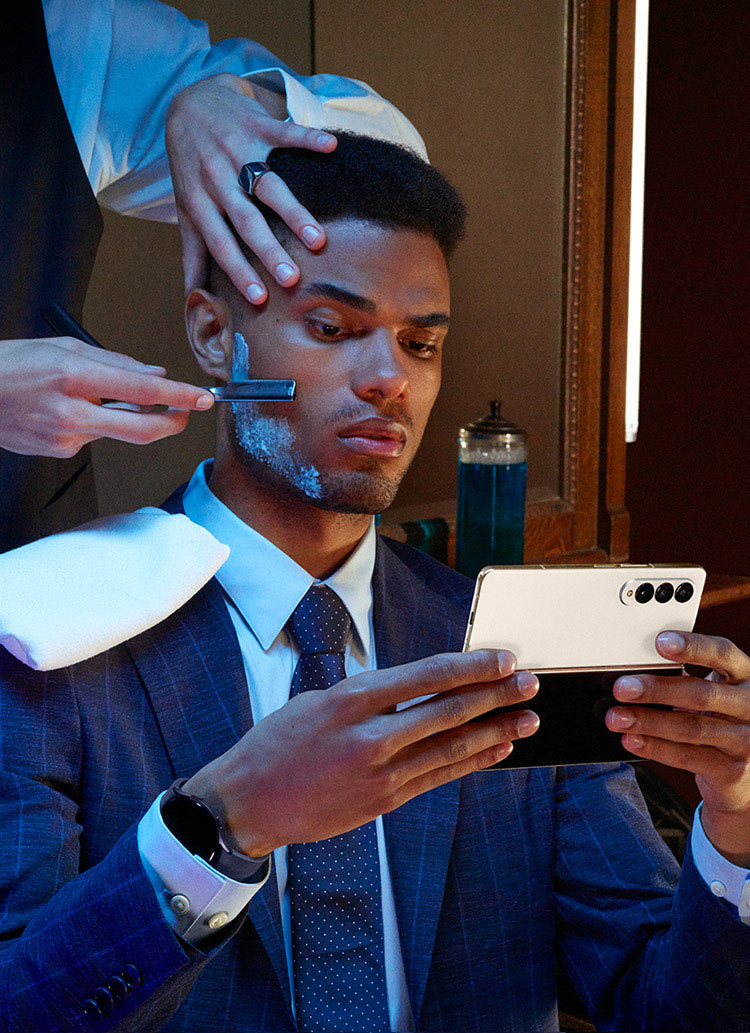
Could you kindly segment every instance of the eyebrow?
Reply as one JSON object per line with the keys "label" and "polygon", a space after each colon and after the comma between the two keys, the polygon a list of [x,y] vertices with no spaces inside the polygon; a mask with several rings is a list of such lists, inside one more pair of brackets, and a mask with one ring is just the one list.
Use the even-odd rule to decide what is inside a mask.
{"label": "eyebrow", "polygon": [[[302,288],[300,292],[303,296],[314,296],[327,297],[361,311],[371,313],[377,310],[377,304],[370,299],[333,284],[321,282],[307,285]],[[444,313],[436,312],[421,316],[413,316],[408,318],[409,324],[419,327],[450,326],[450,317]]]}

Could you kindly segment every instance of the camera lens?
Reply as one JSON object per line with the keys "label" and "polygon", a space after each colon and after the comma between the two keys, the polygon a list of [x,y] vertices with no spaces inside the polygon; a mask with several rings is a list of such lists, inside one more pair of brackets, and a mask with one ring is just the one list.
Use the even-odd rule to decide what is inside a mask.
{"label": "camera lens", "polygon": [[666,603],[671,600],[674,593],[673,585],[669,583],[663,583],[657,587],[655,594],[656,600],[660,603]]}
{"label": "camera lens", "polygon": [[635,598],[638,603],[647,603],[654,597],[654,588],[652,584],[647,582],[639,585],[635,592]]}
{"label": "camera lens", "polygon": [[692,598],[694,591],[692,584],[686,582],[679,585],[675,592],[675,599],[679,602],[683,603],[688,601]]}

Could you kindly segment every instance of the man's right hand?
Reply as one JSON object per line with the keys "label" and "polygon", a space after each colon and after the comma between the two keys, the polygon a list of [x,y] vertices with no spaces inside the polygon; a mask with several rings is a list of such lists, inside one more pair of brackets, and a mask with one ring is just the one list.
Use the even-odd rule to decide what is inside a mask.
{"label": "man's right hand", "polygon": [[[213,405],[213,396],[205,389],[166,379],[164,367],[149,366],[122,354],[96,348],[70,337],[0,341],[0,448],[22,454],[67,458],[76,454],[84,444],[103,436],[142,445],[179,432],[186,426],[189,409],[205,410]],[[132,411],[101,405],[101,398],[117,399],[134,407],[169,406],[169,410],[160,412]]]}
{"label": "man's right hand", "polygon": [[[428,790],[503,760],[512,750],[511,740],[532,734],[538,726],[538,717],[530,711],[491,712],[533,697],[539,687],[536,677],[528,672],[515,672],[515,658],[507,651],[481,650],[438,655],[393,668],[355,675],[324,691],[305,691],[251,728],[235,746],[199,771],[184,786],[186,792],[203,797],[224,821],[231,847],[257,858],[284,844],[323,840],[361,825]],[[398,712],[395,706],[430,693],[435,696]]]}

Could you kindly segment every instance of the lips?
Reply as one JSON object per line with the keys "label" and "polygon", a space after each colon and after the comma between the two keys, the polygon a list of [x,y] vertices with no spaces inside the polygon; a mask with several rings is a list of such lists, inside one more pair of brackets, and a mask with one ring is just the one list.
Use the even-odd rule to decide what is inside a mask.
{"label": "lips", "polygon": [[353,451],[363,455],[395,458],[401,455],[405,448],[407,437],[405,429],[401,423],[381,418],[369,418],[347,426],[338,433],[338,437],[343,445]]}

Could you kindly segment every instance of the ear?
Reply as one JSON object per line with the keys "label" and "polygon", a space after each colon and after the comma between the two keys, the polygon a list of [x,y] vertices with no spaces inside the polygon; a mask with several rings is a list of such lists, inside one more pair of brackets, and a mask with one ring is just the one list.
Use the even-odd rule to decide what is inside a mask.
{"label": "ear", "polygon": [[225,383],[231,380],[234,335],[232,317],[229,307],[224,300],[202,288],[193,290],[187,298],[185,308],[185,319],[188,338],[193,352],[201,368],[208,376]]}

